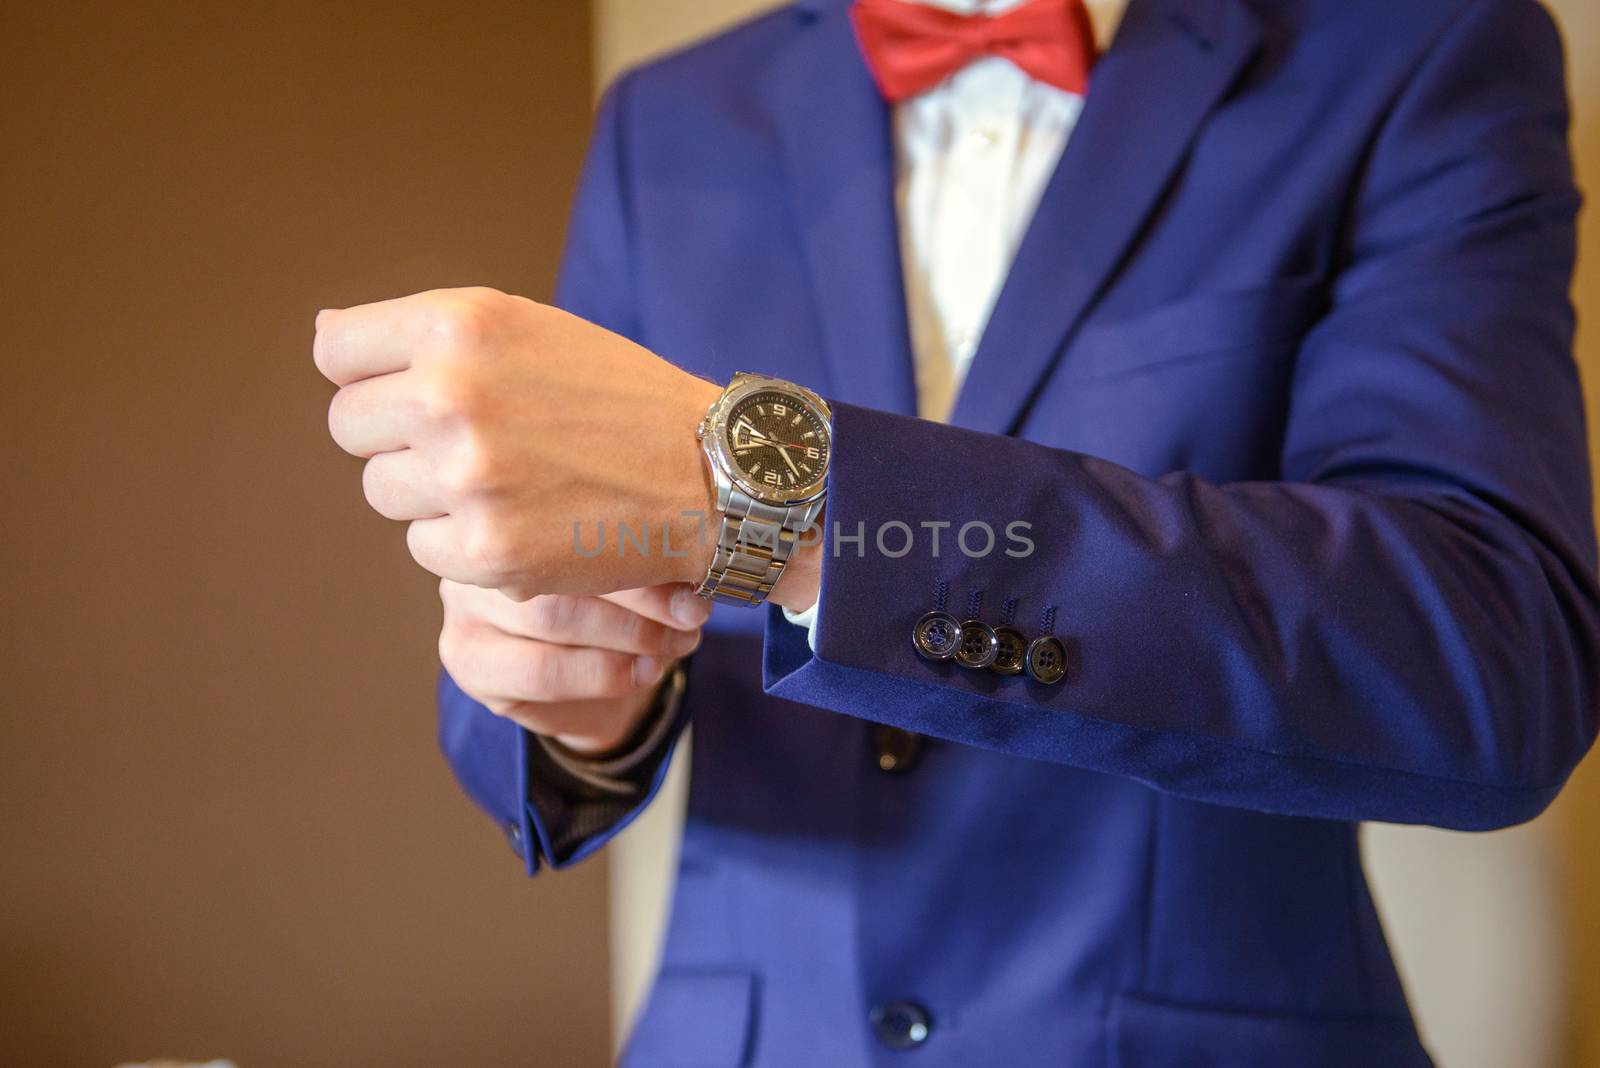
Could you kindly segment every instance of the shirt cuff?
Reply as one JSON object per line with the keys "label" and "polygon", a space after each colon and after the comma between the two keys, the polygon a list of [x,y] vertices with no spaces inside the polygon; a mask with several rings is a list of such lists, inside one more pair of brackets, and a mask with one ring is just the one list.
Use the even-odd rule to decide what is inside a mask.
{"label": "shirt cuff", "polygon": [[820,599],[809,608],[800,612],[793,611],[786,607],[782,607],[782,612],[787,621],[806,630],[807,634],[807,643],[813,653],[816,653],[820,603]]}

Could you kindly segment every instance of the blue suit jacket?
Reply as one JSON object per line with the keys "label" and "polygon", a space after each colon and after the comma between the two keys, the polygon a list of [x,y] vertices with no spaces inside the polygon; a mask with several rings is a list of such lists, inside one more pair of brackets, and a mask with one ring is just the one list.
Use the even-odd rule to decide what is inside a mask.
{"label": "blue suit jacket", "polygon": [[[859,1066],[900,1063],[875,1040],[868,1011],[895,998],[919,1003],[933,1024],[915,1059],[926,1065],[1424,1065],[1359,865],[1354,820],[1389,820],[1482,830],[1527,820],[1549,803],[1596,733],[1597,599],[1584,423],[1570,347],[1574,210],[1560,44],[1549,18],[1529,0],[1134,0],[1018,255],[949,426],[917,421],[897,244],[889,114],[864,70],[839,0],[807,0],[631,73],[606,98],[573,222],[560,303],[716,380],[745,368],[808,383],[837,403],[829,519],[850,534],[865,524],[868,552],[838,542],[823,569],[819,650],[776,614],[720,610],[691,668],[693,791],[662,975],[628,1052],[631,1065]],[[491,716],[442,679],[443,744],[468,790],[523,841],[529,869],[573,863],[605,841],[635,810],[570,791],[514,727]],[[1068,682],[1049,688],[918,659],[908,633],[943,581],[958,608],[979,591],[988,616],[1012,599],[1022,629],[1036,632],[1049,611],[1075,662]],[[899,559],[872,551],[872,530],[886,521],[1031,522],[1032,555],[971,558],[923,539]],[[932,740],[909,774],[884,775],[873,758],[874,723],[907,728]]]}

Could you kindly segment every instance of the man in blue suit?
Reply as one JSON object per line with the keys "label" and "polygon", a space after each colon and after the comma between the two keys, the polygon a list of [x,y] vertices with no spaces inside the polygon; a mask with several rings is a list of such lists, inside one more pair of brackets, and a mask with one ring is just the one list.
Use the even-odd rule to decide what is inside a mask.
{"label": "man in blue suit", "polygon": [[[365,489],[380,512],[409,522],[412,553],[447,581],[441,739],[465,787],[510,833],[531,872],[587,857],[650,801],[685,723],[695,723],[691,798],[664,964],[626,1059],[632,1065],[878,1065],[905,1054],[938,1065],[1426,1065],[1358,864],[1356,820],[1488,829],[1525,821],[1547,806],[1594,738],[1599,615],[1584,429],[1567,299],[1575,212],[1559,40],[1533,0],[1178,0],[911,8],[904,0],[801,1],[629,74],[607,95],[579,196],[556,309],[485,290],[439,291],[319,316],[317,362],[341,388],[330,421],[339,444],[370,459]],[[767,609],[719,608],[685,668],[703,613],[675,582]]]}

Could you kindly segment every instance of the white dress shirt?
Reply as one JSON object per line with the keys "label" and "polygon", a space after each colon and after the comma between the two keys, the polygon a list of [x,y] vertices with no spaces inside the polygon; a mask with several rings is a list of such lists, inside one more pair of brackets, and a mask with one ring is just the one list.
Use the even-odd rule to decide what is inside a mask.
{"label": "white dress shirt", "polygon": [[[1083,107],[1083,97],[1034,80],[1005,58],[985,57],[973,62],[932,89],[895,105],[893,118],[897,212],[910,340],[913,354],[919,416],[941,422],[948,419],[1011,263]],[[1126,7],[1127,0],[1085,0],[1100,49],[1106,49]],[[1004,12],[1026,0],[910,0],[966,14]],[[784,612],[791,621],[806,628],[814,650],[819,620],[816,606],[802,613]]]}

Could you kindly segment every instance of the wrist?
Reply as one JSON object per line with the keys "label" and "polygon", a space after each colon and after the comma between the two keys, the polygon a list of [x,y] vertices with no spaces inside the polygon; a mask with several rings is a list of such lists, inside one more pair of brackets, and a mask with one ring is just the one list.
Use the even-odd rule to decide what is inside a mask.
{"label": "wrist", "polygon": [[820,595],[820,583],[822,564],[824,557],[825,529],[824,514],[818,516],[810,530],[802,534],[789,558],[783,572],[768,598],[770,602],[793,612],[803,612],[814,606]]}
{"label": "wrist", "polygon": [[551,741],[571,755],[593,762],[603,762],[625,755],[636,747],[639,739],[650,733],[656,717],[652,714],[662,710],[664,695],[681,685],[681,663],[675,660],[668,668],[660,683],[633,693],[618,701],[616,708],[605,729],[592,733],[577,734],[567,733],[548,736]]}
{"label": "wrist", "polygon": [[681,663],[676,664],[653,694],[645,715],[625,742],[607,751],[591,753],[577,752],[557,739],[536,735],[536,739],[547,758],[578,784],[601,793],[620,797],[639,796],[645,788],[644,779],[668,746],[679,720],[686,683],[686,672]]}
{"label": "wrist", "polygon": [[713,383],[693,377],[681,419],[683,433],[681,438],[682,472],[677,513],[667,519],[671,551],[663,562],[668,572],[663,581],[681,581],[698,587],[705,578],[715,552],[717,513],[717,494],[715,482],[695,430],[709,409],[722,393],[722,388]]}

